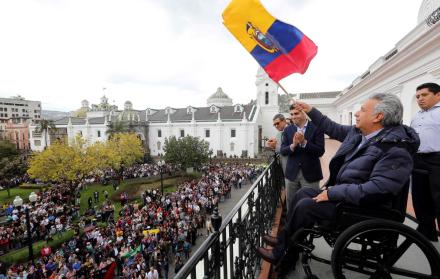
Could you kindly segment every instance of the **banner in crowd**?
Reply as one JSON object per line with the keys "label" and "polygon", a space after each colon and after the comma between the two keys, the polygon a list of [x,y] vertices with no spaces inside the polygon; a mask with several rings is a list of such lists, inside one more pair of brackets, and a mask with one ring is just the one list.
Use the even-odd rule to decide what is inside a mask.
{"label": "banner in crowd", "polygon": [[158,229],[152,229],[148,230],[143,230],[143,235],[146,236],[153,234],[157,234],[161,231]]}
{"label": "banner in crowd", "polygon": [[258,0],[232,0],[223,12],[222,16],[226,27],[255,59],[266,72],[272,80],[276,82],[285,77],[293,73],[305,73],[311,61],[317,53],[317,46],[304,34],[294,26],[290,25],[279,20],[272,16],[263,6]]}
{"label": "banner in crowd", "polygon": [[142,245],[139,245],[138,247],[128,252],[121,257],[124,258],[129,258],[136,255],[138,253],[142,250]]}

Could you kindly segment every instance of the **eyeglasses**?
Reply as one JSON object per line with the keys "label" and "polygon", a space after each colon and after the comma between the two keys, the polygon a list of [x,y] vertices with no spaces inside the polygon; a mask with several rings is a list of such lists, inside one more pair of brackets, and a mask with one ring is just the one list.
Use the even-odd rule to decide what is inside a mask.
{"label": "eyeglasses", "polygon": [[277,122],[273,123],[273,126],[277,126],[281,123],[280,122]]}

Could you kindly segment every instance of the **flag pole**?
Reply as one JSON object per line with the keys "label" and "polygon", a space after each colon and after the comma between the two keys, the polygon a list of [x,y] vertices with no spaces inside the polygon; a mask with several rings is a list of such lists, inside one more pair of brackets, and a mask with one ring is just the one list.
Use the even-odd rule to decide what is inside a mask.
{"label": "flag pole", "polygon": [[278,82],[276,82],[281,89],[285,92],[288,97],[289,95],[285,88]]}
{"label": "flag pole", "polygon": [[[289,99],[289,97],[290,97],[288,93],[284,87],[278,82],[276,82],[281,89],[285,92]],[[291,104],[293,104],[295,101],[295,99],[293,98],[288,102]]]}

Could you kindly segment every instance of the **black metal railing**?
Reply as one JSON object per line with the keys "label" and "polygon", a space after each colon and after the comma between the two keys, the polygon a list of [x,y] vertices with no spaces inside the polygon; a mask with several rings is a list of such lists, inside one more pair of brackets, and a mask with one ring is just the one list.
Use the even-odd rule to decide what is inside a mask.
{"label": "black metal railing", "polygon": [[222,273],[222,278],[256,278],[260,265],[260,261],[256,254],[256,247],[262,246],[262,236],[266,234],[270,231],[275,215],[276,210],[280,202],[281,189],[284,183],[284,179],[278,157],[274,157],[271,163],[253,184],[246,194],[240,200],[222,222],[222,218],[215,209],[211,219],[215,231],[206,240],[187,262],[174,278],[214,278],[218,279]]}

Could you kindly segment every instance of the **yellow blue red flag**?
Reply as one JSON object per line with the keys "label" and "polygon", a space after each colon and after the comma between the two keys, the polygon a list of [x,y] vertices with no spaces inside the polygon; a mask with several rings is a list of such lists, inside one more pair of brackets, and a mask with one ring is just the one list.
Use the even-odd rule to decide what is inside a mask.
{"label": "yellow blue red flag", "polygon": [[310,62],[317,53],[317,46],[308,37],[295,27],[278,20],[271,15],[258,0],[232,0],[223,12],[222,16],[225,26],[257,61],[260,65],[267,73],[271,79],[277,82],[281,79],[293,73],[298,73],[305,74]]}

